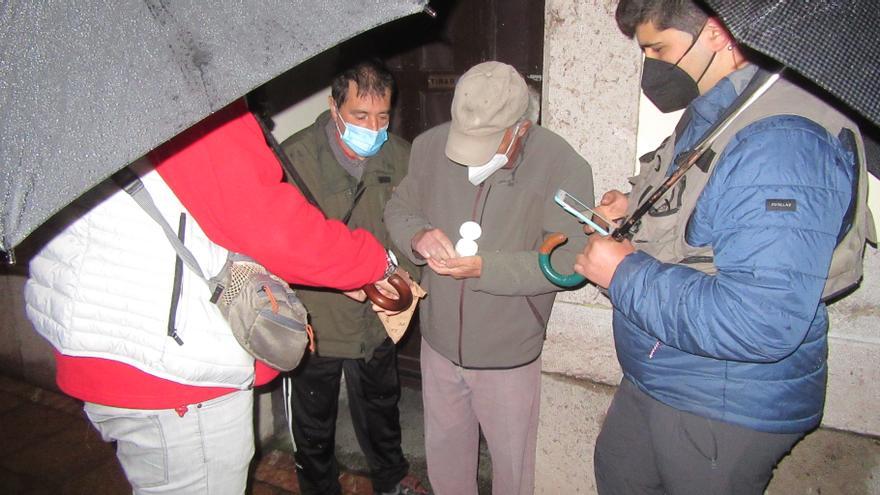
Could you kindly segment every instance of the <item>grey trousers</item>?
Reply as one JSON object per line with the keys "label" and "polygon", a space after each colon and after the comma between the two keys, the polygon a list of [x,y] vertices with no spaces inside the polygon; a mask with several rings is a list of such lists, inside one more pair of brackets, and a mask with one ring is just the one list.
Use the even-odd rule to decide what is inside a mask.
{"label": "grey trousers", "polygon": [[117,441],[117,457],[136,495],[182,494],[187,495],[237,495],[245,493],[249,466],[254,453],[253,414],[253,390],[233,392],[202,403],[190,405],[182,417],[175,409],[159,410],[142,410],[118,408],[85,402],[84,410],[93,425],[107,442]]}
{"label": "grey trousers", "polygon": [[766,433],[702,417],[672,408],[648,396],[627,379],[623,379],[614,397],[596,443],[594,461],[598,492],[602,495],[616,494],[735,495],[763,494],[776,464],[803,437],[804,433],[784,434]]}
{"label": "grey trousers", "polygon": [[459,367],[438,353],[423,339],[421,345],[422,392],[424,405],[425,439],[428,473],[431,486],[436,495],[477,495],[477,478],[480,429],[486,439],[492,462],[492,494],[497,495],[531,495],[534,491],[535,458],[540,398],[540,381],[541,359],[517,368],[501,370],[472,370]]}

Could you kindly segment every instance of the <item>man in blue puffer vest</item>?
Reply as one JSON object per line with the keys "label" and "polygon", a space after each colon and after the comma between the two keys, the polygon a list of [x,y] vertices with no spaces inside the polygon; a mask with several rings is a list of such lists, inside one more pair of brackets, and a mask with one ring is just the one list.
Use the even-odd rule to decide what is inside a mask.
{"label": "man in blue puffer vest", "polygon": [[[763,110],[742,123],[721,149],[714,148],[645,214],[632,240],[617,241],[593,234],[574,269],[608,291],[614,310],[614,339],[624,378],[610,407],[595,449],[595,469],[599,494],[667,493],[762,494],[777,463],[805,433],[819,425],[824,405],[828,318],[823,298],[833,254],[851,221],[858,174],[856,157],[860,148],[846,146],[861,141],[856,127],[839,112],[805,90],[783,79],[753,106]],[[723,24],[689,0],[620,0],[615,16],[625,35],[636,38],[646,57],[641,84],[647,96],[664,112],[687,108],[674,134],[646,159],[629,195],[616,190],[605,193],[597,210],[607,218],[617,219],[632,213],[675,169],[674,157],[692,147],[732,104],[758,70],[745,57]],[[851,264],[857,264],[862,247],[858,246]]]}

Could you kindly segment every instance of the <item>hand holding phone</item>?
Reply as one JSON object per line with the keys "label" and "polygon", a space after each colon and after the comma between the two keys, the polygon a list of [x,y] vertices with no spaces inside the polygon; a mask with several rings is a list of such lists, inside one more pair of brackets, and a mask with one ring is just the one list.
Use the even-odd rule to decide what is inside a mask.
{"label": "hand holding phone", "polygon": [[[589,206],[584,203],[562,189],[558,189],[554,197],[555,202],[566,211],[576,217],[583,223],[587,224],[597,233],[602,236],[609,235],[609,228],[614,224],[599,214]],[[601,226],[593,220],[593,216],[605,223],[605,227]]]}

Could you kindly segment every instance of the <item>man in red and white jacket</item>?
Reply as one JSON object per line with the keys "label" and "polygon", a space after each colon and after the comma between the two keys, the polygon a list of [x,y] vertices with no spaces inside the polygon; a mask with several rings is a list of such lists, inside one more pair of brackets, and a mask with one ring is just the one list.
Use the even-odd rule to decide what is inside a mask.
{"label": "man in red and white jacket", "polygon": [[[210,303],[207,283],[184,267],[177,305],[171,304],[176,254],[158,224],[126,193],[110,182],[100,185],[76,203],[83,210],[34,256],[25,293],[28,316],[37,330],[56,348],[57,383],[64,392],[85,402],[85,413],[107,441],[116,441],[118,457],[136,493],[243,493],[253,452],[253,387],[271,381],[278,373],[255,360],[238,345],[216,307]],[[365,230],[350,231],[339,221],[328,221],[292,186],[283,182],[281,165],[266,143],[257,121],[239,101],[210,116],[132,165],[170,226],[183,231],[185,243],[207,275],[219,272],[229,251],[247,254],[287,282],[351,291],[385,278],[395,270],[382,245]]]}

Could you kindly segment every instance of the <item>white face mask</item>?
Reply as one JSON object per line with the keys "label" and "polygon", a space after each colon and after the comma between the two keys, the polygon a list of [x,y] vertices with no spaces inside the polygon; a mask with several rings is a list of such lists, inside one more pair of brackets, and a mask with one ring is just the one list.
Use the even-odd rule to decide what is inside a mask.
{"label": "white face mask", "polygon": [[507,149],[503,154],[497,153],[485,164],[481,166],[468,167],[468,177],[470,182],[476,186],[482,183],[496,171],[507,165],[509,160],[507,155],[510,151],[514,142],[518,138],[517,136],[520,126],[519,123],[513,131],[513,137],[510,142]]}

